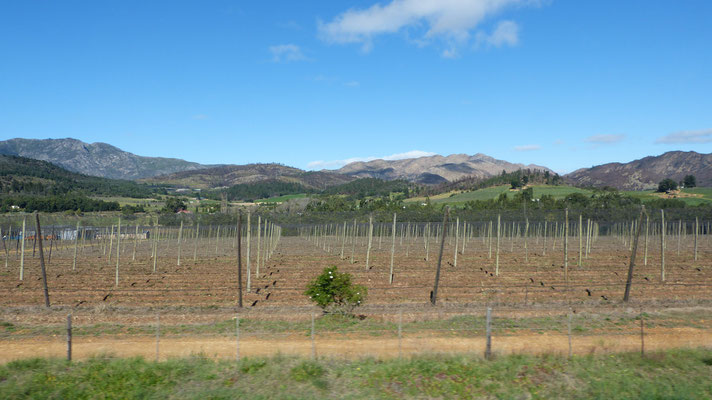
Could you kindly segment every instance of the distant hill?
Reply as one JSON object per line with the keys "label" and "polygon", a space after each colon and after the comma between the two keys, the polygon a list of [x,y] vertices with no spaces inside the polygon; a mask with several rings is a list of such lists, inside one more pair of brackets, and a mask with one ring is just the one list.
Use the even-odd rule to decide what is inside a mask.
{"label": "distant hill", "polygon": [[610,163],[577,170],[564,176],[565,180],[577,186],[591,186],[596,187],[609,186],[624,190],[640,190],[657,188],[658,183],[665,178],[670,178],[680,182],[687,175],[696,175],[698,186],[712,187],[712,154],[701,154],[693,151],[687,152],[673,151],[657,156],[650,156],[627,163]]}
{"label": "distant hill", "polygon": [[504,171],[511,172],[524,169],[551,171],[547,168],[542,166],[517,164],[495,159],[489,156],[479,153],[474,155],[458,154],[446,156],[439,155],[399,160],[377,160],[366,162],[356,162],[348,164],[335,172],[359,178],[369,177],[390,180],[401,179],[424,184],[440,184],[457,180],[465,177],[486,178],[500,174]]}
{"label": "distant hill", "polygon": [[22,157],[0,155],[0,196],[29,195],[55,196],[60,195],[75,194],[91,196],[116,196],[140,198],[150,197],[155,190],[151,187],[131,181],[110,179],[85,175],[69,171],[48,162]]}
{"label": "distant hill", "polygon": [[315,171],[309,172],[296,168],[273,163],[266,164],[227,165],[190,171],[186,171],[144,179],[144,182],[205,189],[225,187],[231,187],[235,185],[249,184],[268,181],[273,182],[293,183],[298,184],[308,189],[322,190],[328,187],[350,182],[356,178],[328,171]]}
{"label": "distant hill", "polygon": [[88,175],[117,179],[136,179],[188,170],[194,170],[209,167],[200,164],[172,158],[138,156],[105,143],[86,143],[75,139],[68,138],[64,139],[47,139],[43,140],[27,139],[12,139],[0,142],[0,154],[21,156],[46,161],[72,171]]}

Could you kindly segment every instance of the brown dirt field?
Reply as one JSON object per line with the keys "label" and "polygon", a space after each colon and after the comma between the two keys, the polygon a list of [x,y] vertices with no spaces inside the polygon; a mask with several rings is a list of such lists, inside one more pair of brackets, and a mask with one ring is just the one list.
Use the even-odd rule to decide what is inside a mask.
{"label": "brown dirt field", "polygon": [[[630,251],[622,239],[601,236],[592,246],[591,254],[577,268],[578,242],[574,237],[570,241],[568,287],[564,278],[562,245],[560,239],[552,251],[552,238],[547,240],[547,252],[543,255],[543,240],[530,239],[526,258],[522,238],[503,238],[498,277],[494,273],[494,253],[489,259],[487,243],[478,237],[468,241],[464,254],[458,255],[458,267],[453,266],[454,246],[446,245],[438,299],[445,304],[524,304],[608,303],[622,298]],[[193,261],[194,242],[189,240],[183,245],[181,266],[176,266],[177,248],[175,240],[160,244],[157,272],[153,274],[148,241],[139,242],[136,261],[132,261],[132,242],[122,245],[119,286],[115,288],[115,256],[110,262],[97,244],[84,246],[76,271],[71,270],[72,247],[56,251],[47,269],[51,304],[80,309],[102,306],[154,307],[197,306],[229,307],[237,304],[236,262],[231,238],[223,240],[216,255],[213,243],[199,242],[197,261]],[[300,237],[284,237],[271,259],[262,268],[259,275],[254,274],[255,255],[253,250],[252,291],[245,294],[245,306],[257,308],[275,306],[309,306],[309,300],[302,294],[307,283],[326,266],[335,265],[354,276],[354,281],[369,288],[368,304],[426,304],[432,287],[435,267],[435,243],[431,244],[430,259],[426,262],[422,237],[413,243],[397,244],[394,285],[387,284],[390,256],[389,239],[384,237],[379,251],[379,239],[375,237],[370,271],[365,269],[365,238],[359,238],[355,253],[355,264],[350,263],[350,248],[346,245],[344,261],[339,258],[340,238],[333,236],[327,244],[328,252]],[[689,235],[679,240],[673,236],[668,237],[666,256],[666,283],[660,282],[659,238],[650,237],[647,265],[643,265],[643,246],[642,239],[633,281],[632,298],[637,301],[679,301],[712,300],[712,247],[709,236],[700,238],[697,261],[693,261],[693,238]],[[24,281],[19,280],[19,263],[11,253],[8,271],[0,271],[0,307],[43,305],[38,259],[27,256]]]}
{"label": "brown dirt field", "polygon": [[[89,337],[75,338],[73,345],[73,359],[84,359],[94,356],[109,355],[121,357],[141,356],[152,360],[156,355],[156,337],[136,336]],[[397,338],[370,338],[329,335],[315,339],[317,356],[344,358],[374,357],[379,358],[393,358],[399,355]],[[236,353],[236,342],[234,338],[216,337],[185,337],[175,338],[165,337],[160,339],[159,350],[161,359],[190,356],[198,354],[217,359],[233,359]],[[547,332],[540,334],[524,334],[493,337],[493,354],[557,354],[564,355],[568,353],[568,339],[566,335],[554,332]],[[402,341],[402,354],[406,356],[416,354],[441,353],[471,353],[480,354],[484,351],[485,341],[484,337],[462,338],[427,336],[423,337],[405,337]],[[690,328],[658,328],[647,331],[645,338],[645,349],[650,351],[674,348],[712,345],[712,332]],[[62,338],[47,339],[41,338],[0,341],[0,362],[32,357],[66,357],[66,345]],[[240,341],[240,357],[273,356],[278,354],[308,356],[312,353],[310,339],[296,336],[287,338],[263,340],[255,338],[247,338]],[[610,353],[632,351],[640,351],[640,334],[573,336],[572,347],[574,354]]]}
{"label": "brown dirt field", "polygon": [[[665,283],[660,281],[660,237],[650,237],[647,264],[643,265],[644,243],[641,238],[630,304],[621,304],[630,253],[626,238],[600,237],[593,244],[580,269],[578,265],[578,238],[569,238],[569,283],[564,280],[562,239],[547,238],[545,255],[543,239],[530,238],[526,254],[523,238],[502,238],[499,277],[494,274],[495,250],[490,259],[488,242],[479,237],[468,240],[464,253],[458,255],[458,267],[453,267],[454,241],[446,241],[437,308],[429,305],[429,295],[433,285],[437,244],[431,241],[429,258],[426,262],[423,239],[396,241],[394,284],[389,286],[390,238],[374,236],[370,270],[365,268],[366,238],[358,237],[354,247],[355,263],[351,264],[351,243],[345,243],[344,259],[340,259],[341,237],[332,237],[318,246],[302,237],[283,237],[272,258],[255,275],[256,241],[252,241],[252,291],[245,294],[241,317],[253,320],[306,321],[315,310],[303,293],[307,283],[329,265],[352,274],[355,282],[369,288],[368,302],[358,312],[378,321],[394,322],[402,309],[405,322],[441,319],[457,315],[480,315],[487,306],[493,306],[499,318],[560,317],[569,311],[594,313],[607,310],[620,314],[637,314],[642,306],[648,312],[712,305],[712,237],[699,237],[698,261],[693,261],[693,237],[667,236]],[[237,311],[237,264],[233,238],[224,238],[218,243],[212,238],[183,242],[180,267],[177,263],[178,248],[176,239],[160,241],[156,272],[154,274],[149,241],[137,241],[136,260],[132,262],[133,240],[122,241],[119,286],[115,287],[115,253],[110,261],[99,242],[88,242],[80,249],[77,269],[72,271],[73,248],[66,243],[54,248],[47,270],[52,310],[44,310],[39,260],[31,256],[31,243],[27,250],[24,281],[19,281],[19,261],[11,248],[7,271],[0,257],[0,322],[33,327],[61,326],[69,312],[73,314],[76,327],[97,324],[121,324],[127,327],[150,326],[158,311],[165,325],[197,324],[209,325],[230,319]],[[671,320],[666,326],[651,328],[645,342],[648,349],[695,346],[712,343],[709,326],[712,319],[710,308],[702,309],[699,322]],[[384,337],[354,336],[350,333],[340,337],[324,334],[317,337],[317,351],[320,355],[353,357],[368,355],[383,357],[397,356],[397,340],[389,334]],[[79,358],[108,351],[117,355],[155,357],[155,339],[122,331],[122,336],[80,336],[75,339],[74,355]],[[532,332],[525,329],[494,338],[494,350],[501,353],[534,352],[568,353],[567,337],[556,331]],[[407,334],[402,346],[405,354],[429,352],[483,352],[483,338],[417,332]],[[3,331],[0,325],[0,361],[32,356],[63,356],[63,337],[17,336]],[[162,358],[201,353],[212,356],[231,358],[234,354],[234,341],[228,337],[187,336],[161,338]],[[617,332],[612,322],[602,331],[574,337],[574,353],[638,350],[640,337],[628,328]],[[268,339],[246,335],[241,351],[242,355],[310,354],[309,338],[292,332],[292,336]]]}

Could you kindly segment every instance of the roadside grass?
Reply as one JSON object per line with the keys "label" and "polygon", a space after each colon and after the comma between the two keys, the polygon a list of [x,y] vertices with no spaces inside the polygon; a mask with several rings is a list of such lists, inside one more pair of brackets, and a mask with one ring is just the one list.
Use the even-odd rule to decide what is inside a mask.
{"label": "roadside grass", "polygon": [[245,358],[238,362],[210,360],[199,356],[158,362],[137,358],[100,357],[72,363],[57,359],[31,359],[16,361],[0,366],[0,397],[5,399],[36,398],[85,398],[122,399],[151,398],[214,399],[242,398],[261,399],[359,399],[456,398],[544,399],[555,398],[578,399],[699,399],[712,397],[712,350],[700,348],[649,353],[644,359],[639,353],[575,356],[571,359],[552,355],[533,356],[525,355],[496,356],[493,361],[485,361],[477,355],[428,355],[392,360],[363,359],[350,361],[333,358],[306,359],[297,357]]}

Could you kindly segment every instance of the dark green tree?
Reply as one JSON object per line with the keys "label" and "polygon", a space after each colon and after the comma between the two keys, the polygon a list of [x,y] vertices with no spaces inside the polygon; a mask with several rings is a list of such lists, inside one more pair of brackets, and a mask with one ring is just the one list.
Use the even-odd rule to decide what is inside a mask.
{"label": "dark green tree", "polygon": [[660,192],[666,192],[671,190],[675,190],[678,188],[678,184],[673,179],[667,178],[666,178],[659,183],[657,191]]}
{"label": "dark green tree", "polygon": [[696,179],[697,178],[693,175],[686,175],[683,180],[683,183],[684,187],[688,188],[692,188],[697,186]]}
{"label": "dark green tree", "polygon": [[186,209],[186,205],[184,201],[176,197],[169,197],[166,201],[165,206],[161,210],[161,212],[166,213],[175,213],[181,210]]}

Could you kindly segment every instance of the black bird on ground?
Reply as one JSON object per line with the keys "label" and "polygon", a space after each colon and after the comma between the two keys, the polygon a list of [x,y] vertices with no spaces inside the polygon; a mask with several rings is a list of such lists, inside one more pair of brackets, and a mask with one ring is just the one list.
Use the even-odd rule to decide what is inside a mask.
{"label": "black bird on ground", "polygon": [[265,300],[268,300],[271,294],[272,293],[267,293],[266,298],[265,296]]}
{"label": "black bird on ground", "polygon": [[602,298],[607,301],[608,299],[605,295],[601,295],[601,299]]}
{"label": "black bird on ground", "polygon": [[256,305],[258,302],[258,300],[256,300],[251,304],[251,307],[257,306]]}
{"label": "black bird on ground", "polygon": [[592,293],[589,289],[585,289],[585,290],[587,293],[589,297],[590,297]]}

